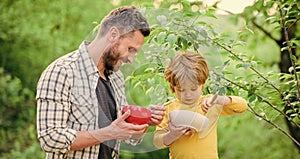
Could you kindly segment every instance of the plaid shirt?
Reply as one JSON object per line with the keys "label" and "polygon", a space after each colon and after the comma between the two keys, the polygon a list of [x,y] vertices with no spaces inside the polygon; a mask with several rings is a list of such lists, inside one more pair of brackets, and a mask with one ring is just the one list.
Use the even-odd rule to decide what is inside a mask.
{"label": "plaid shirt", "polygon": [[[87,52],[87,42],[83,42],[79,47],[79,49],[64,56],[58,59],[48,66],[46,70],[42,73],[37,86],[37,92],[36,96],[37,102],[37,124],[38,138],[41,144],[43,150],[47,152],[46,158],[57,159],[67,158],[78,159],[97,159],[99,151],[99,145],[88,147],[78,151],[70,151],[70,144],[74,141],[79,130],[93,130],[98,128],[98,103],[95,91],[99,76],[100,78],[99,72],[95,64]],[[124,78],[122,72],[118,71],[109,76],[112,85],[115,93],[115,98],[117,105],[117,113],[119,117],[121,115],[120,106],[127,104],[125,93]],[[120,144],[119,140],[117,145],[119,149]]]}

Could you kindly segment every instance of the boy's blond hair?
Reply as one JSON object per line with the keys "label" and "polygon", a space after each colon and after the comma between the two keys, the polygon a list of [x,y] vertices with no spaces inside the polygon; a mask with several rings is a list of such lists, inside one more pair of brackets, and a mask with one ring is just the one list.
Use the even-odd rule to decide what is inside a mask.
{"label": "boy's blond hair", "polygon": [[175,57],[169,64],[166,68],[164,72],[165,77],[168,82],[169,82],[171,89],[172,93],[176,92],[174,87],[180,87],[180,83],[188,81],[199,85],[204,85],[207,79],[209,74],[209,70],[208,65],[204,57],[198,53],[186,52],[178,53]]}

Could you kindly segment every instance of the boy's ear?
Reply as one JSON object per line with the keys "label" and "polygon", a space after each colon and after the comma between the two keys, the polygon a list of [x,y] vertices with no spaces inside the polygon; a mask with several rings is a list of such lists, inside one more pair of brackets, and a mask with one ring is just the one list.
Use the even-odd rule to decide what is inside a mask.
{"label": "boy's ear", "polygon": [[200,87],[203,93],[204,89],[204,84],[201,84]]}

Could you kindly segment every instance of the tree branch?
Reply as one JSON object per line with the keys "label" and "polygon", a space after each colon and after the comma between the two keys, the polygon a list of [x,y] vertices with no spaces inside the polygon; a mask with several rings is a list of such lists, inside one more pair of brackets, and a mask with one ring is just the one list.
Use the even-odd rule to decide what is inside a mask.
{"label": "tree branch", "polygon": [[[300,101],[300,89],[299,80],[297,74],[296,67],[295,63],[293,59],[293,54],[291,48],[291,46],[288,34],[286,24],[285,26],[285,21],[281,7],[279,7],[280,18],[282,26],[283,32],[284,30],[285,42],[286,40],[288,50],[292,65],[293,69],[293,72],[296,83],[296,85],[298,93],[298,101]],[[281,5],[280,1],[278,1],[279,5]]]}
{"label": "tree branch", "polygon": [[244,90],[248,92],[250,92],[254,95],[262,100],[262,102],[263,102],[270,106],[271,107],[286,118],[287,120],[292,121],[290,122],[296,125],[296,126],[300,128],[300,125],[292,120],[290,120],[290,117],[286,114],[280,110],[279,110],[277,106],[274,105],[268,101],[263,98],[263,97],[256,93],[252,91],[237,83],[232,81],[232,80],[229,79],[224,76],[221,75],[213,71],[213,73],[226,81]]}
{"label": "tree branch", "polygon": [[253,20],[252,21],[253,25],[260,30],[268,37],[276,42],[278,46],[279,45],[280,47],[281,44],[280,40],[275,39],[271,34],[262,27],[259,25]]}
{"label": "tree branch", "polygon": [[285,135],[290,138],[293,142],[299,146],[300,146],[300,143],[287,132],[280,127],[275,123],[271,121],[266,117],[264,117],[256,112],[251,106],[249,106],[250,112],[254,114],[254,115],[259,117],[265,121],[273,126]]}

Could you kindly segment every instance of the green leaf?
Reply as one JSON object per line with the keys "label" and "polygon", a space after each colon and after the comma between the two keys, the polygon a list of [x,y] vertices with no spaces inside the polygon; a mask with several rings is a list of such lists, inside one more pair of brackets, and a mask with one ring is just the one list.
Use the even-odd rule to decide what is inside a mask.
{"label": "green leaf", "polygon": [[291,58],[294,62],[297,62],[297,57],[294,55],[292,55]]}
{"label": "green leaf", "polygon": [[247,69],[251,66],[250,63],[246,62],[243,63],[243,68],[246,69]]}
{"label": "green leaf", "polygon": [[249,102],[254,102],[256,100],[256,96],[251,94],[249,98]]}
{"label": "green leaf", "polygon": [[198,21],[196,24],[204,25],[208,23],[205,22],[203,21]]}
{"label": "green leaf", "polygon": [[177,40],[177,38],[175,34],[169,34],[167,38],[167,40],[170,44],[171,47],[174,45]]}
{"label": "green leaf", "polygon": [[191,5],[189,1],[185,0],[181,0],[180,2],[183,6],[184,7],[190,7]]}
{"label": "green leaf", "polygon": [[205,16],[210,17],[217,19],[218,18],[214,15],[216,14],[210,13],[205,13]]}
{"label": "green leaf", "polygon": [[163,44],[166,37],[166,32],[160,32],[157,36],[157,42]]}
{"label": "green leaf", "polygon": [[243,64],[237,64],[236,63],[235,68],[239,68],[243,67]]}
{"label": "green leaf", "polygon": [[168,21],[167,23],[167,17],[163,15],[159,15],[158,14],[157,19],[161,24],[163,26],[167,25]]}

